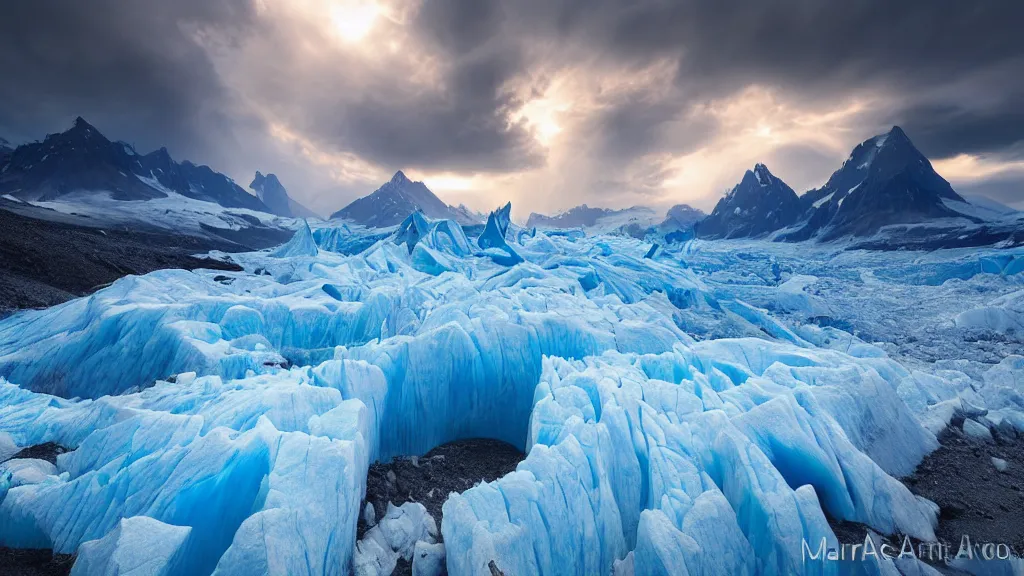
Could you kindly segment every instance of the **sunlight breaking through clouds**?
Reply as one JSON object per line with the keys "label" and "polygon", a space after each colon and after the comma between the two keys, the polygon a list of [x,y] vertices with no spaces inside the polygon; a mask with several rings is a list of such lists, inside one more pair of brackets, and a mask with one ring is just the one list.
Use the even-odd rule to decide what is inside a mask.
{"label": "sunlight breaking through clouds", "polygon": [[[148,150],[167,145],[179,156],[203,161],[242,182],[256,170],[279,172],[298,196],[326,214],[373,190],[398,169],[421,175],[447,199],[454,194],[479,211],[512,199],[517,218],[534,211],[556,211],[582,203],[614,208],[642,203],[659,206],[688,202],[707,209],[756,162],[763,162],[799,192],[821,184],[857,142],[899,123],[945,176],[957,183],[1010,178],[1023,190],[1019,102],[1024,89],[1017,73],[1024,55],[1008,46],[1019,34],[995,25],[1013,19],[997,6],[978,7],[967,21],[955,10],[934,15],[933,33],[952,40],[922,53],[929,40],[894,25],[920,10],[907,4],[886,7],[887,19],[857,23],[859,36],[887,40],[863,45],[853,54],[842,48],[847,17],[861,12],[845,6],[829,7],[840,16],[819,22],[823,8],[795,3],[733,12],[687,3],[601,1],[581,4],[555,0],[514,2],[433,0],[261,0],[231,4],[216,0],[150,4],[144,1],[115,15],[76,9],[62,15],[104,62],[127,58],[119,69],[71,73],[41,54],[10,63],[2,97],[59,80],[70,94],[110,93],[96,101],[110,103],[80,110],[84,98],[56,99],[42,109],[29,100],[7,97],[0,121],[8,139],[32,137],[61,127],[39,122],[55,110],[71,119],[82,113]],[[133,70],[153,70],[152,76],[99,79]],[[970,40],[980,21],[987,23],[985,43]],[[5,29],[2,42],[25,41],[18,29]],[[82,50],[71,34],[65,54]],[[722,30],[745,31],[723,43]],[[94,79],[88,86],[75,85],[79,77]],[[145,108],[145,101],[158,104],[159,114]]]}

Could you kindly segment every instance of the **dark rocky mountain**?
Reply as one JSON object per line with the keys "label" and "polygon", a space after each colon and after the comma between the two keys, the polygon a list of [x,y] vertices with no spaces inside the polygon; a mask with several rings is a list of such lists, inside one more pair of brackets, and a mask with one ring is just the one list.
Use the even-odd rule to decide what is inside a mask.
{"label": "dark rocky mountain", "polygon": [[402,171],[397,171],[391,180],[367,196],[358,199],[331,215],[331,219],[343,218],[370,227],[386,227],[400,224],[413,212],[419,211],[428,217],[436,219],[451,219],[463,224],[478,224],[469,211],[463,208],[454,208],[445,203],[432,193],[423,182],[409,180]]}
{"label": "dark rocky mountain", "polygon": [[141,170],[138,157],[131,148],[121,143],[111,142],[83,119],[79,117],[70,129],[62,133],[47,135],[43,141],[25,144],[13,150],[0,172],[0,192],[23,200],[42,201],[54,200],[69,193],[80,191],[109,191],[113,198],[120,200],[141,200],[162,197],[166,194],[143,182],[137,176],[136,171]]}
{"label": "dark rocky mountain", "polygon": [[783,240],[796,241],[817,238],[828,241],[845,236],[863,236],[873,234],[885,225],[917,223],[937,218],[958,217],[976,220],[951,208],[946,202],[967,203],[932,167],[929,161],[915,147],[902,129],[895,125],[888,133],[870,138],[856,147],[847,161],[829,179],[823,187],[809,191],[800,198],[803,212],[801,224],[782,236]]}
{"label": "dark rocky mountain", "polygon": [[116,200],[143,200],[166,197],[170,193],[177,193],[190,198],[209,201],[228,207],[268,211],[267,207],[257,198],[244,190],[228,177],[209,168],[186,161],[177,164],[164,148],[141,156],[129,144],[111,141],[79,116],[70,129],[61,133],[47,135],[44,140],[19,146],[10,153],[0,168],[0,194],[9,194],[19,199],[33,201],[51,201],[72,193],[87,192],[109,193]]}
{"label": "dark rocky mountain", "polygon": [[316,217],[313,212],[290,197],[276,175],[272,173],[265,175],[258,171],[249,187],[268,208],[271,212],[280,216],[305,218]]}
{"label": "dark rocky mountain", "polygon": [[733,238],[762,237],[793,224],[799,219],[803,211],[800,199],[794,191],[780,179],[774,176],[764,164],[756,164],[753,170],[746,171],[740,183],[718,202],[711,214],[695,226],[699,236],[710,238]]}
{"label": "dark rocky mountain", "polygon": [[4,165],[8,159],[11,153],[13,153],[14,147],[4,138],[0,137],[0,168]]}

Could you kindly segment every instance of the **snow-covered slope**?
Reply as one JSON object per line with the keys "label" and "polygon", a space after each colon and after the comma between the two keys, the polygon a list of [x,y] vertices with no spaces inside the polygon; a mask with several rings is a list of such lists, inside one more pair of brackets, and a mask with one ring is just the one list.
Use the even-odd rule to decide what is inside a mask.
{"label": "snow-covered slope", "polygon": [[165,196],[144,201],[125,201],[114,198],[110,193],[82,192],[67,194],[51,201],[36,201],[27,204],[42,211],[25,211],[28,216],[61,222],[61,216],[69,217],[73,222],[93,227],[129,227],[133,229],[154,229],[201,237],[214,237],[233,241],[243,246],[266,245],[263,241],[248,242],[249,238],[255,239],[268,235],[276,235],[299,226],[300,221],[276,216],[268,212],[238,208],[226,208],[218,204],[181,195],[156,185],[156,189],[162,189]]}
{"label": "snow-covered slope", "polygon": [[1013,214],[1021,211],[985,196],[978,194],[962,194],[962,196],[968,203],[999,214]]}
{"label": "snow-covered slope", "polygon": [[413,212],[419,211],[432,218],[452,219],[464,224],[476,224],[481,223],[479,216],[462,206],[454,208],[446,204],[430,191],[423,182],[409,180],[402,171],[397,171],[391,180],[369,195],[358,199],[331,215],[330,219],[343,219],[366,226],[382,228],[396,225],[400,223]]}
{"label": "snow-covered slope", "polygon": [[278,178],[274,173],[265,175],[257,171],[253,180],[248,187],[255,192],[257,197],[268,207],[269,211],[280,216],[303,218],[312,218],[316,216],[312,211],[290,197]]}
{"label": "snow-covered slope", "polygon": [[[441,523],[448,574],[572,574],[828,574],[828,565],[805,560],[801,542],[838,544],[829,518],[859,522],[879,532],[933,540],[937,508],[897,481],[937,446],[935,433],[957,417],[998,434],[1023,431],[1021,332],[1011,329],[1020,312],[1024,250],[952,250],[921,254],[837,251],[827,246],[725,241],[670,246],[645,259],[651,245],[625,235],[529,234],[514,229],[503,206],[475,238],[453,220],[433,220],[414,212],[404,225],[353,254],[333,253],[318,237],[351,251],[370,231],[332,222],[329,235],[304,227],[280,250],[234,255],[245,273],[162,271],[121,280],[90,297],[0,320],[0,449],[55,442],[69,448],[52,470],[40,465],[14,480],[0,467],[0,546],[74,552],[90,571],[149,553],[149,569],[175,574],[350,574],[367,467],[377,458],[422,453],[449,440],[485,436],[526,448],[527,456],[514,473],[450,496]],[[869,574],[897,574],[892,559],[879,555],[854,568]]]}

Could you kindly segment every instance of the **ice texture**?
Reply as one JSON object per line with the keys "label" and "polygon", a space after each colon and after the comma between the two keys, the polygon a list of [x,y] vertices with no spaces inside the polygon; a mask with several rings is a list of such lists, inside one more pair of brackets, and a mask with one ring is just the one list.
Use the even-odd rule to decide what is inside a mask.
{"label": "ice texture", "polygon": [[[965,431],[1024,431],[1024,356],[1016,323],[1024,281],[1020,250],[953,250],[924,254],[863,252],[839,247],[696,241],[659,245],[625,236],[517,229],[506,205],[474,229],[416,214],[385,232],[337,223],[300,227],[293,239],[278,249],[229,256],[244,273],[167,270],[125,278],[85,298],[0,319],[0,457],[50,441],[69,448],[55,463],[20,459],[0,463],[0,545],[78,554],[76,573],[267,574],[340,574],[386,572],[404,557],[418,574],[477,574],[617,574],[781,574],[830,572],[828,564],[803,562],[802,543],[837,542],[826,518],[859,522],[879,533],[933,539],[937,510],[898,482],[937,446],[936,434],[951,422],[964,420]],[[481,436],[507,441],[528,452],[515,472],[449,496],[439,528],[415,502],[391,509],[356,543],[369,463],[401,454],[418,455],[448,441]],[[866,574],[894,574],[927,568],[883,559],[857,568]],[[150,548],[153,563],[138,563]]]}
{"label": "ice texture", "polygon": [[180,571],[176,563],[182,560],[180,555],[183,545],[190,535],[190,527],[171,526],[145,516],[123,518],[112,531],[103,538],[86,542],[80,545],[71,576],[169,576]]}
{"label": "ice texture", "polygon": [[287,258],[301,256],[317,256],[319,249],[317,245],[307,221],[303,220],[301,225],[290,240],[273,252],[273,256],[280,258]]}
{"label": "ice texture", "polygon": [[421,572],[433,570],[429,565],[437,565],[437,550],[433,548],[424,548],[435,544],[438,533],[436,522],[421,503],[409,502],[397,508],[389,503],[385,516],[367,532],[363,539],[358,542],[353,557],[353,568],[356,575],[369,576],[377,574],[391,574],[400,558],[414,563],[414,553],[418,559],[422,555],[423,559],[419,560]]}
{"label": "ice texture", "polygon": [[443,543],[438,543],[430,544],[420,539],[415,546],[412,567],[413,576],[439,576],[444,573],[445,567],[445,548]]}

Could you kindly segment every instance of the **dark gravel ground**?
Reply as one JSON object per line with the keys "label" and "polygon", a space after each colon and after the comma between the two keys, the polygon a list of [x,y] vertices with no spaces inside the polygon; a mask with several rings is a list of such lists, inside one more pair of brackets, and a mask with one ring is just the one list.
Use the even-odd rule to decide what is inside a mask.
{"label": "dark gravel ground", "polygon": [[[972,542],[988,542],[1008,544],[1020,554],[1024,547],[1024,439],[996,434],[994,442],[981,441],[965,436],[959,428],[952,426],[939,435],[941,447],[924,459],[912,475],[904,479],[905,484],[916,494],[934,502],[940,506],[940,522],[936,532],[939,540],[957,547],[963,535],[969,535]],[[991,457],[1001,458],[1009,464],[1005,472],[998,472],[992,462]]]}
{"label": "dark gravel ground", "polygon": [[[0,317],[18,309],[48,307],[90,293],[126,275],[143,274],[160,269],[196,269],[241,270],[235,264],[204,258],[197,258],[191,255],[216,249],[228,252],[260,248],[286,241],[289,234],[280,231],[253,233],[243,237],[221,240],[152,230],[117,228],[101,228],[31,217],[0,208]],[[239,244],[244,239],[248,244]]]}
{"label": "dark gravel ground", "polygon": [[0,547],[0,576],[66,576],[70,573],[74,563],[74,556],[65,554],[53,555],[51,550],[39,549],[15,549]]}
{"label": "dark gravel ground", "polygon": [[[422,503],[438,524],[439,536],[442,518],[442,507],[451,492],[463,492],[482,480],[493,481],[513,471],[526,455],[513,446],[500,441],[485,439],[466,439],[439,446],[419,458],[398,457],[387,463],[374,463],[368,471],[366,500],[362,504],[372,503],[378,520],[386,514],[388,502],[398,506],[410,501]],[[393,575],[408,575],[412,573],[410,563],[400,559]],[[361,515],[357,528],[357,538],[361,539],[368,529]]]}
{"label": "dark gravel ground", "polygon": [[[500,441],[487,439],[466,439],[438,446],[423,456],[418,458],[398,457],[387,463],[374,463],[368,471],[366,497],[363,507],[367,501],[373,504],[377,520],[386,514],[388,502],[398,506],[408,502],[420,502],[434,518],[440,531],[442,516],[442,507],[451,492],[463,492],[482,480],[493,481],[513,471],[525,455],[514,446]],[[368,528],[360,518],[357,532],[360,539]]]}
{"label": "dark gravel ground", "polygon": [[15,454],[9,459],[39,459],[48,461],[52,464],[56,464],[57,456],[71,450],[51,441],[43,444],[27,447]]}

